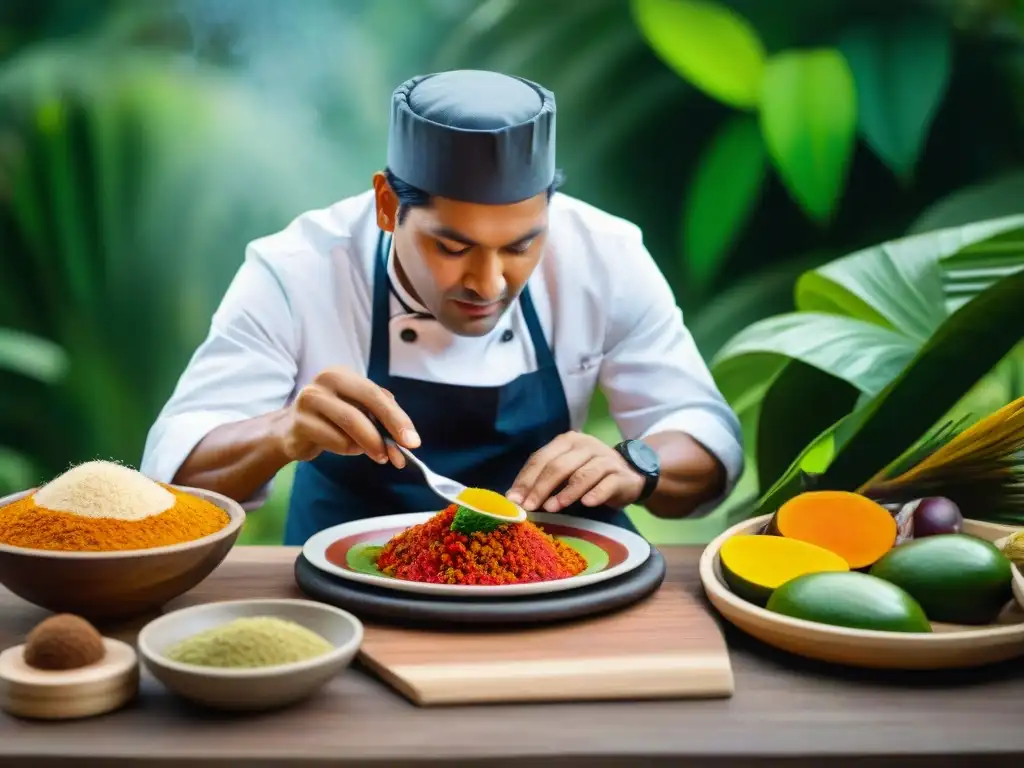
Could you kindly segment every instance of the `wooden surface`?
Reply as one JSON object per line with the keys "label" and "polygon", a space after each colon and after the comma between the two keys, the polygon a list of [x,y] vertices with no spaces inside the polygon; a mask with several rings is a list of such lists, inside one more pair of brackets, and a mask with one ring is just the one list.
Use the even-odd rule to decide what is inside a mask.
{"label": "wooden surface", "polygon": [[[707,766],[740,765],[865,766],[1012,765],[1024,754],[1024,729],[1021,724],[1024,695],[1024,666],[1012,663],[973,672],[884,673],[828,667],[775,652],[727,627],[736,687],[732,698],[708,700],[419,708],[357,668],[346,671],[308,702],[280,712],[241,717],[201,712],[172,698],[146,674],[135,706],[96,719],[59,723],[33,723],[0,716],[0,766],[181,766],[185,768],[230,764],[247,766],[360,765],[469,765],[486,758],[489,766],[557,766],[666,765]],[[291,578],[295,549],[241,547],[210,577],[176,605],[220,599],[300,595]],[[0,649],[16,644],[46,614],[0,590]],[[698,595],[697,548],[664,549],[670,565],[668,581]]]}
{"label": "wooden surface", "polygon": [[678,583],[669,582],[650,598],[614,614],[572,623],[506,633],[492,632],[428,632],[368,626],[362,646],[362,660],[374,672],[415,703],[423,705],[532,701],[712,697],[732,695],[733,680],[728,653],[721,631],[700,600]]}

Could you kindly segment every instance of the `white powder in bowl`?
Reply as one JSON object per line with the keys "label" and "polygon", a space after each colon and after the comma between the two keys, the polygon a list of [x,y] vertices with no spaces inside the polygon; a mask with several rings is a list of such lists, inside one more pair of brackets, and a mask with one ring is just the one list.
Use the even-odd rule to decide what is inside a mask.
{"label": "white powder in bowl", "polygon": [[39,507],[54,511],[60,511],[92,518],[112,518],[129,521],[143,519],[170,509],[175,504],[175,496],[166,489],[137,471],[114,462],[102,461],[91,461],[76,466],[55,478],[34,494],[34,503]]}

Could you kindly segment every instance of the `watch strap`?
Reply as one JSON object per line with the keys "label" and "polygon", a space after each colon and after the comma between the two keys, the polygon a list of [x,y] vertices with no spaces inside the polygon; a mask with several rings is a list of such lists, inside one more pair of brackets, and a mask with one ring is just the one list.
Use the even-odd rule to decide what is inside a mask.
{"label": "watch strap", "polygon": [[639,497],[632,503],[642,503],[648,499],[653,493],[657,486],[660,476],[660,472],[656,471],[653,472],[647,471],[637,466],[630,453],[630,445],[636,441],[631,440],[624,440],[615,446],[616,451],[624,458],[631,468],[644,478],[644,484]]}

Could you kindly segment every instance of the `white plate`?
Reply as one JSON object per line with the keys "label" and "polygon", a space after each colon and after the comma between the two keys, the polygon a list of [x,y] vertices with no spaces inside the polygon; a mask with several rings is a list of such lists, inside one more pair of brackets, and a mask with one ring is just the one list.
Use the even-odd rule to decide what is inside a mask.
{"label": "white plate", "polygon": [[[544,527],[558,526],[550,531],[555,537],[572,536],[585,539],[609,554],[609,562],[603,569],[568,578],[541,582],[501,585],[463,585],[422,583],[362,572],[332,561],[328,556],[328,549],[337,542],[359,538],[353,543],[339,544],[335,551],[347,553],[350,548],[360,545],[384,545],[396,532],[427,521],[437,512],[424,512],[369,518],[334,526],[314,534],[303,546],[303,554],[312,565],[331,575],[376,587],[432,595],[458,595],[466,597],[478,597],[531,595],[575,589],[615,578],[643,564],[650,556],[650,544],[639,535],[614,525],[560,514],[535,513],[530,515],[530,520]],[[334,561],[341,558],[335,552]]]}

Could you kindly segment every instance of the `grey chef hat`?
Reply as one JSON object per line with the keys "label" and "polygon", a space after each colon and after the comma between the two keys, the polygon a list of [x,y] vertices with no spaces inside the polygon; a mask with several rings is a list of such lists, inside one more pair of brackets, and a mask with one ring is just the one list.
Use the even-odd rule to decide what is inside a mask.
{"label": "grey chef hat", "polygon": [[390,170],[403,181],[436,196],[484,204],[507,204],[530,198],[546,190],[555,178],[555,97],[550,91],[525,79],[489,71],[458,70],[414,77],[399,86],[393,93],[387,159]]}

